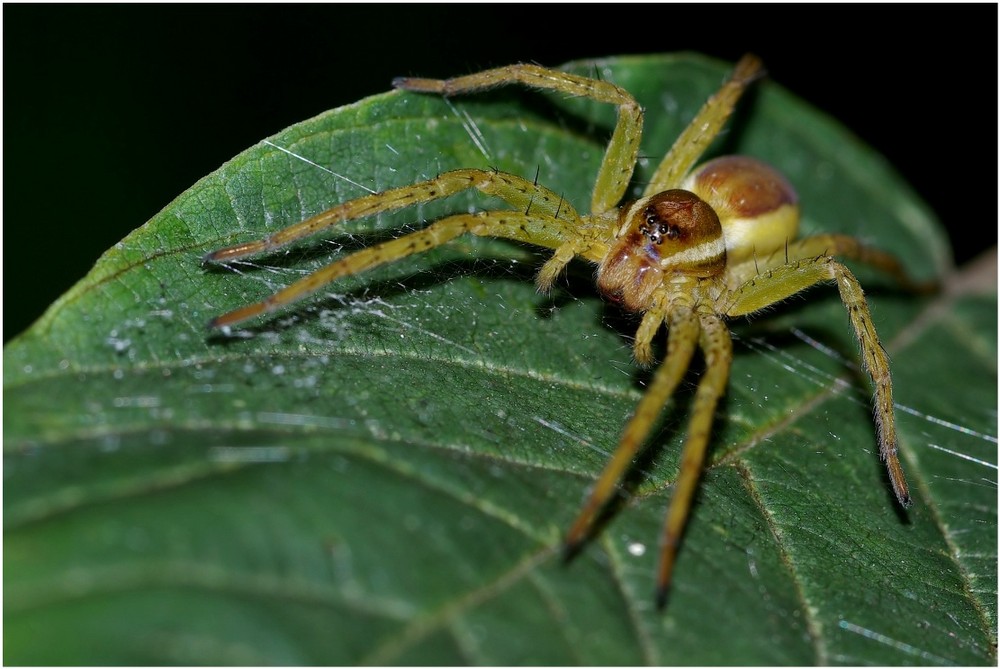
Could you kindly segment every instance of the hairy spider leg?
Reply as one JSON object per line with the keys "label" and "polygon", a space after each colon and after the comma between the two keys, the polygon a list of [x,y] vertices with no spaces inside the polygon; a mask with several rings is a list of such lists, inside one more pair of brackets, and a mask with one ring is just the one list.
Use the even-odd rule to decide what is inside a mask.
{"label": "hairy spider leg", "polygon": [[444,173],[426,181],[392,189],[344,202],[305,220],[282,229],[260,240],[238,244],[209,253],[204,258],[204,262],[221,263],[268,251],[276,250],[342,222],[388,212],[447,197],[472,188],[504,200],[516,209],[547,215],[554,219],[567,219],[575,221],[580,218],[570,204],[547,188],[512,174],[478,169],[459,169]]}
{"label": "hairy spider leg", "polygon": [[718,134],[732,113],[736,104],[749,85],[765,74],[761,61],[754,55],[748,54],[742,57],[725,83],[701,108],[697,114],[678,137],[659,165],[642,196],[647,197],[674,188],[679,188],[685,177]]}
{"label": "hairy spider leg", "polygon": [[888,275],[901,287],[909,291],[920,293],[932,291],[938,287],[935,281],[916,281],[910,276],[896,256],[864,244],[854,237],[835,233],[824,233],[789,242],[786,248],[778,249],[763,257],[757,257],[729,268],[727,275],[731,286],[735,287],[750,280],[755,276],[766,270],[786,264],[791,260],[824,256],[830,256],[862,262]]}
{"label": "hairy spider leg", "polygon": [[[747,315],[765,308],[814,285],[835,280],[860,347],[863,362],[875,388],[874,410],[880,454],[885,464],[895,496],[903,507],[908,507],[911,501],[905,477],[899,461],[894,415],[892,385],[888,358],[872,322],[871,313],[860,284],[848,268],[834,258],[824,255],[795,260],[767,270],[747,281],[723,298],[719,310],[727,316]],[[804,243],[801,248],[809,248],[812,244]]]}
{"label": "hairy spider leg", "polygon": [[720,318],[710,314],[697,315],[688,308],[673,309],[669,317],[667,355],[657,370],[627,425],[617,447],[591,491],[587,500],[571,526],[564,540],[564,555],[573,556],[588,536],[598,513],[616,492],[618,483],[643,445],[658,416],[688,369],[696,346],[700,345],[706,359],[706,369],[698,388],[681,458],[680,468],[664,522],[657,575],[656,600],[659,607],[664,607],[671,580],[678,546],[690,514],[690,507],[702,472],[716,406],[727,385],[731,363],[732,343],[727,328]]}
{"label": "hairy spider leg", "polygon": [[633,174],[638,155],[643,123],[643,110],[631,94],[610,82],[580,76],[529,64],[517,64],[444,80],[404,77],[395,79],[392,84],[397,88],[417,92],[437,93],[448,96],[516,83],[530,87],[557,91],[615,105],[619,108],[616,125],[600,166],[592,195],[591,214],[601,215],[614,209],[622,199]]}
{"label": "hairy spider leg", "polygon": [[656,598],[657,606],[662,609],[665,605],[671,582],[674,564],[680,540],[689,517],[693,498],[702,474],[716,406],[727,388],[732,359],[732,342],[728,329],[723,321],[713,314],[701,314],[700,319],[701,332],[699,343],[705,357],[705,370],[697,389],[686,440],[682,450],[680,468],[668,508],[663,530],[657,576]]}
{"label": "hairy spider leg", "polygon": [[280,309],[309,295],[340,278],[357,274],[372,268],[432,249],[467,233],[483,236],[498,237],[541,243],[537,237],[532,237],[526,231],[545,227],[554,221],[546,218],[513,211],[491,211],[454,215],[441,219],[421,230],[356,252],[319,269],[259,302],[235,309],[212,320],[208,326],[213,329],[229,327],[254,317]]}
{"label": "hairy spider leg", "polygon": [[[643,445],[656,419],[688,369],[699,335],[699,321],[689,309],[677,309],[670,316],[666,357],[657,369],[625,428],[614,452],[592,489],[587,500],[569,529],[564,540],[564,552],[566,556],[573,556],[588,536],[597,515],[616,492],[618,483]],[[663,322],[664,314],[659,312],[659,323]]]}
{"label": "hairy spider leg", "polygon": [[335,279],[438,246],[466,232],[481,235],[503,237],[557,249],[572,240],[591,255],[603,252],[594,227],[584,225],[571,205],[544,187],[512,174],[474,169],[464,169],[445,173],[423,183],[394,189],[347,202],[260,240],[231,246],[206,255],[205,262],[220,263],[279,248],[341,222],[394,210],[445,197],[473,188],[507,201],[515,210],[446,217],[422,230],[358,252],[322,268],[258,303],[245,306],[217,317],[208,324],[212,328],[228,327],[258,315],[275,310],[309,295]]}

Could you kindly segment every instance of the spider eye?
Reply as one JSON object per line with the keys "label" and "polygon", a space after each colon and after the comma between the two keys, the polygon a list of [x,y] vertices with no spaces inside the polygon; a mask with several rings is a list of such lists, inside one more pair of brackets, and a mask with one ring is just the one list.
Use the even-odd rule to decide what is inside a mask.
{"label": "spider eye", "polygon": [[664,223],[659,226],[659,233],[670,240],[677,240],[680,236],[680,229],[676,226]]}
{"label": "spider eye", "polygon": [[681,235],[681,231],[678,226],[668,221],[663,220],[663,212],[657,210],[655,206],[651,205],[646,207],[643,213],[644,217],[644,223],[639,225],[639,232],[647,237],[654,244],[659,245],[665,240],[677,240]]}

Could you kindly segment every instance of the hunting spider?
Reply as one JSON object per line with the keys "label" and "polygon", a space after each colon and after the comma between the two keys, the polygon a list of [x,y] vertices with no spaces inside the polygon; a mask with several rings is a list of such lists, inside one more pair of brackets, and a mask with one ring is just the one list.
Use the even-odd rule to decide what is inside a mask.
{"label": "hunting spider", "polygon": [[898,456],[889,365],[858,280],[835,256],[870,264],[909,284],[898,260],[843,234],[822,234],[795,241],[799,218],[798,198],[791,185],[774,169],[750,157],[722,157],[691,169],[723,126],[745,88],[764,73],[758,58],[747,54],[676,140],[638,200],[622,202],[637,162],[644,113],[630,93],[611,83],[524,63],[445,80],[398,78],[393,86],[404,90],[449,96],[515,83],[617,105],[619,116],[592,189],[591,214],[580,214],[553,190],[511,173],[461,168],[425,181],[348,201],[258,241],[239,244],[208,254],[206,262],[222,263],[277,249],[341,222],[413,206],[473,188],[507,202],[509,209],[450,215],[421,230],[357,252],[329,264],[258,303],[245,306],[215,318],[209,326],[221,330],[302,299],[339,278],[442,245],[466,233],[517,240],[554,250],[535,278],[539,291],[546,292],[570,261],[578,256],[597,264],[597,287],[608,300],[642,316],[634,341],[634,358],[643,365],[653,362],[652,341],[662,325],[667,327],[666,357],[656,369],[615,450],[565,537],[565,552],[572,555],[591,533],[596,518],[615,494],[618,483],[645,442],[659,414],[685,374],[697,347],[702,351],[707,365],[696,392],[679,471],[663,529],[657,581],[657,604],[664,605],[676,554],[703,466],[716,404],[727,387],[733,353],[726,319],[760,311],[820,282],[835,282],[858,341],[864,365],[875,387],[874,411],[878,444],[895,496],[904,508],[911,500]]}

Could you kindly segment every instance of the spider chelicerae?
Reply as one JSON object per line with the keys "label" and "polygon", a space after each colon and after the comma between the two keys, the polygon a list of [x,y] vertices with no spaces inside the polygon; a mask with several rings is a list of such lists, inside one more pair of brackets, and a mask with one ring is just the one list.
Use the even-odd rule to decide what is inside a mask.
{"label": "spider chelicerae", "polygon": [[446,80],[399,78],[392,83],[399,89],[450,96],[513,83],[585,97],[618,106],[617,122],[597,175],[589,214],[581,214],[552,190],[515,174],[479,169],[458,169],[429,180],[352,200],[258,240],[208,253],[204,261],[219,264],[278,249],[341,222],[408,207],[473,189],[506,201],[510,209],[449,215],[420,230],[357,252],[329,264],[258,303],[247,305],[213,319],[209,327],[221,330],[295,302],[338,279],[442,245],[466,233],[517,240],[554,250],[535,278],[539,290],[545,292],[575,256],[596,263],[599,292],[623,308],[643,315],[633,345],[635,360],[644,366],[653,362],[652,341],[662,325],[667,329],[666,356],[656,369],[616,448],[565,537],[565,554],[573,555],[592,532],[595,521],[614,495],[619,482],[646,441],[656,419],[687,370],[697,347],[707,363],[696,393],[678,475],[663,528],[657,580],[657,604],[662,606],[668,593],[675,557],[702,469],[716,405],[727,386],[733,353],[726,319],[760,311],[820,282],[835,281],[858,341],[863,362],[875,387],[874,411],[879,449],[897,500],[905,508],[911,500],[898,456],[889,365],[859,282],[837,256],[859,261],[887,272],[904,285],[913,286],[896,258],[842,234],[822,234],[795,240],[800,213],[795,190],[778,171],[751,157],[727,156],[693,167],[724,125],[741,95],[763,72],[760,60],[749,54],[739,61],[729,78],[703,106],[660,163],[640,199],[622,202],[637,163],[644,113],[632,95],[612,83],[527,64],[512,65]]}

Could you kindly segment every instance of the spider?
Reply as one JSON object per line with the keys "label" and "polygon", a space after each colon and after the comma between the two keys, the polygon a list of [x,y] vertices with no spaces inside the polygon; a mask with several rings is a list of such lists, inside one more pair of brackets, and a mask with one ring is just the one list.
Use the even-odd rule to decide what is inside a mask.
{"label": "spider", "polygon": [[434,248],[467,233],[511,239],[553,250],[536,276],[537,289],[546,293],[569,262],[578,256],[597,265],[596,282],[601,294],[622,308],[642,315],[632,347],[637,364],[653,363],[652,341],[662,325],[667,329],[666,353],[623,431],[617,447],[564,538],[564,555],[573,556],[593,531],[595,522],[615,495],[619,482],[645,442],[661,411],[686,372],[698,347],[707,362],[695,396],[678,474],[663,526],[656,584],[656,603],[662,609],[669,591],[675,559],[703,467],[716,405],[727,388],[733,351],[726,319],[758,312],[818,283],[835,282],[860,347],[861,357],[874,386],[874,413],[879,451],[898,503],[905,508],[911,500],[898,456],[889,365],[860,284],[838,256],[866,263],[890,274],[904,285],[912,285],[898,260],[843,234],[822,234],[795,240],[800,212],[795,191],[781,174],[753,157],[721,156],[694,169],[695,163],[723,127],[745,89],[764,74],[759,58],[747,54],[672,145],[638,200],[622,202],[637,163],[644,113],[631,94],[610,82],[522,63],[449,79],[398,78],[392,83],[398,89],[451,96],[508,84],[520,84],[617,105],[617,121],[595,180],[589,214],[580,214],[558,194],[532,180],[494,170],[456,169],[426,181],[350,200],[257,241],[238,244],[207,254],[204,262],[220,264],[280,248],[339,223],[428,202],[471,189],[505,200],[509,209],[450,215],[419,231],[366,248],[323,267],[260,302],[233,310],[212,320],[209,328],[224,329],[298,301],[337,279]]}

